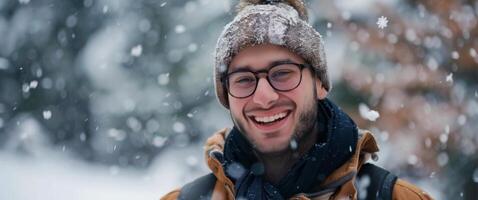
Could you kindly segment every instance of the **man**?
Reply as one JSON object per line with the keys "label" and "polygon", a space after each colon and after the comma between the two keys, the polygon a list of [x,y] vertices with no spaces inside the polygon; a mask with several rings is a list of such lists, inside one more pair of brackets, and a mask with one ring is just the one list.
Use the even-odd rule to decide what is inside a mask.
{"label": "man", "polygon": [[385,170],[365,162],[377,152],[378,148],[372,135],[365,131],[359,131],[352,119],[326,97],[331,87],[327,74],[327,69],[321,35],[307,23],[307,14],[303,2],[298,0],[278,1],[249,0],[240,2],[238,14],[232,22],[226,26],[217,43],[215,76],[216,93],[220,103],[229,110],[235,126],[230,131],[225,129],[218,132],[209,138],[206,144],[206,161],[212,173],[202,177],[166,195],[162,200],[177,199],[391,199],[432,199],[428,195],[415,186],[402,180]]}

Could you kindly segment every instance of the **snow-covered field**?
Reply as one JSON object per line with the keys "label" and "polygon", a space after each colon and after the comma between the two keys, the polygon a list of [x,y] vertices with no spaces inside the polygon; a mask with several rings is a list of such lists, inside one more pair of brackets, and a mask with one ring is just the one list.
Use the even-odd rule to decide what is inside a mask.
{"label": "snow-covered field", "polygon": [[5,152],[0,152],[0,200],[7,200],[124,200],[147,200],[156,199],[178,186],[204,172],[190,169],[191,164],[202,161],[194,150],[196,146],[185,149],[173,150],[167,153],[160,159],[156,160],[152,166],[146,170],[141,171],[136,169],[121,169],[115,166],[108,167],[95,164],[91,164],[69,157],[67,153],[57,153],[51,152],[50,156],[34,157]]}

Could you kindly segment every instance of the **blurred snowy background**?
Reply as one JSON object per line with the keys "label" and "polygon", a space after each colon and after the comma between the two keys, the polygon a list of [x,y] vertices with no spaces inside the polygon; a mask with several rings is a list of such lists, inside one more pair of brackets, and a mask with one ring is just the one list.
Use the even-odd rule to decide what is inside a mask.
{"label": "blurred snowy background", "polygon": [[[85,200],[157,199],[168,191],[206,172],[201,147],[206,138],[217,129],[231,125],[228,114],[215,100],[212,80],[213,54],[215,42],[224,25],[233,18],[236,0],[17,0],[0,0],[0,200],[54,200],[58,199]],[[372,130],[379,140],[381,150],[379,164],[424,188],[438,199],[475,199],[478,188],[478,18],[478,2],[473,0],[356,0],[309,0],[310,23],[324,36],[330,72],[334,83],[331,97],[364,128]]]}

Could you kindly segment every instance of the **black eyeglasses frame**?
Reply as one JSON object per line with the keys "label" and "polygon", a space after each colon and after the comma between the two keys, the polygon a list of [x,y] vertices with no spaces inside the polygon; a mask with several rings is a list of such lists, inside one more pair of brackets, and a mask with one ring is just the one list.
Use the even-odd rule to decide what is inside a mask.
{"label": "black eyeglasses frame", "polygon": [[[277,61],[279,62],[274,62],[265,69],[261,70],[253,71],[247,68],[243,68],[235,71],[230,72],[224,75],[220,79],[223,85],[225,90],[233,97],[241,99],[250,97],[254,94],[257,88],[260,78],[259,74],[266,74],[266,79],[270,86],[275,90],[281,92],[287,92],[296,89],[300,84],[302,80],[302,72],[304,68],[308,68],[312,69],[311,65],[307,63],[303,63],[303,64],[290,61]],[[300,77],[299,81],[296,86],[290,89],[284,90],[277,89],[271,82],[268,75],[270,70],[275,67],[280,65],[284,65],[285,64],[289,64],[294,65],[299,67],[300,73]],[[255,77],[257,81],[256,81],[254,89],[249,95],[242,97],[235,96],[235,95],[230,92],[229,88],[229,84],[228,77],[235,73],[239,73],[240,72],[251,72]]]}

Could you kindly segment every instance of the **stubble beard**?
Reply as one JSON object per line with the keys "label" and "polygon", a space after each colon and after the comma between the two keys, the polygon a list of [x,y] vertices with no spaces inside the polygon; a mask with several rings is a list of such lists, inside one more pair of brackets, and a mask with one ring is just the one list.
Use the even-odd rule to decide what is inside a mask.
{"label": "stubble beard", "polygon": [[231,112],[231,117],[234,124],[239,130],[247,139],[253,148],[257,151],[262,154],[280,154],[284,152],[292,150],[293,151],[297,150],[297,148],[293,149],[291,144],[294,140],[299,148],[304,143],[302,139],[307,138],[308,134],[314,134],[313,132],[315,128],[317,117],[317,110],[318,102],[314,99],[318,96],[315,94],[313,99],[311,99],[309,105],[304,107],[303,112],[299,115],[299,119],[296,124],[293,130],[293,134],[291,136],[288,140],[288,145],[280,149],[270,152],[262,152],[259,148],[254,139],[250,137],[251,133],[247,133],[242,123],[235,119]]}

